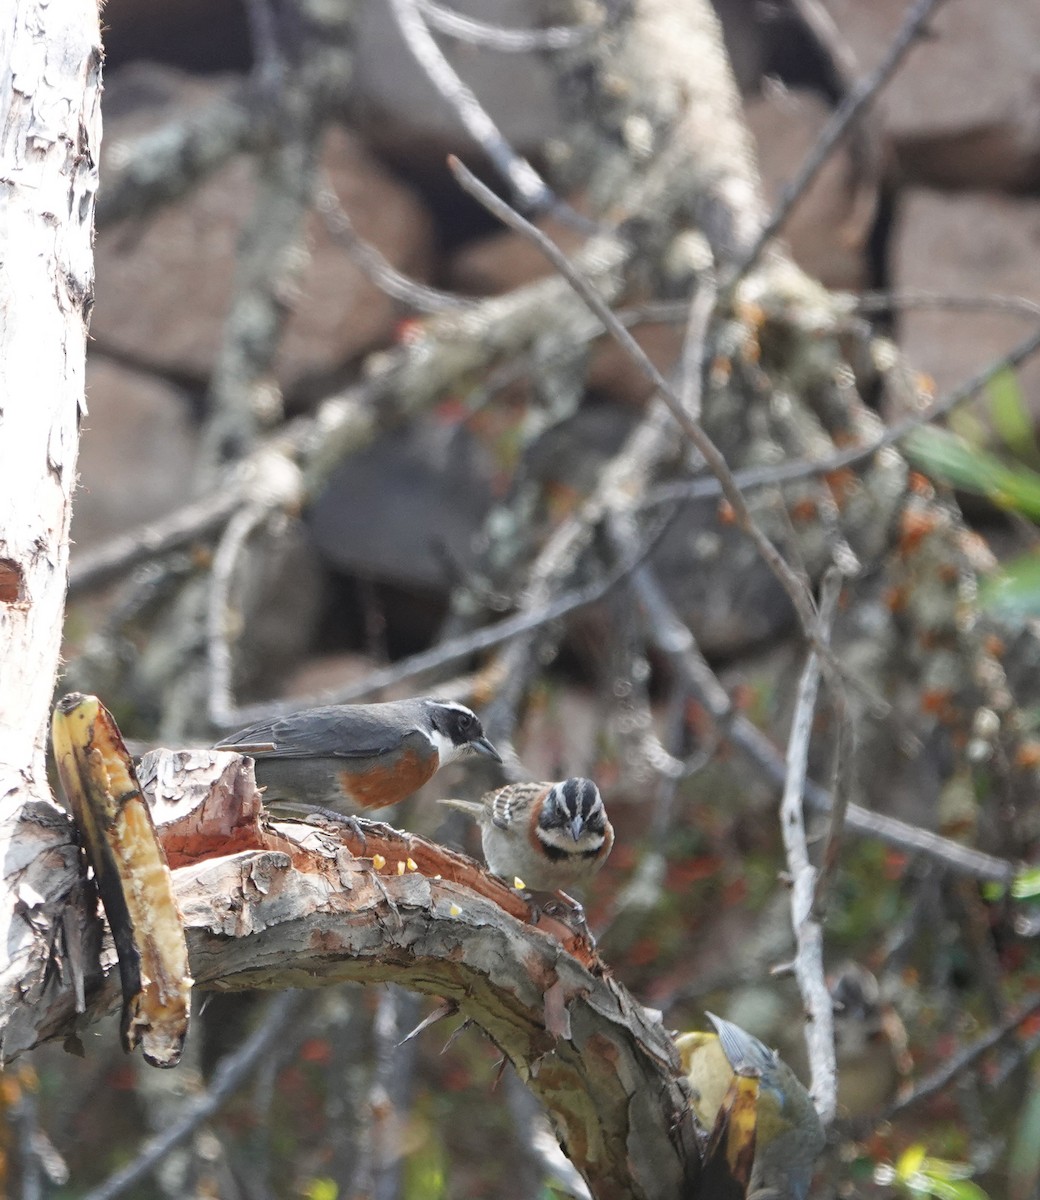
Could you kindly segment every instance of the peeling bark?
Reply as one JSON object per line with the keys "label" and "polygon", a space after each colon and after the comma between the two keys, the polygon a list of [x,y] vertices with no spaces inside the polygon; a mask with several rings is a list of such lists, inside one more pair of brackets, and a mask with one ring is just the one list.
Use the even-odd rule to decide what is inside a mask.
{"label": "peeling bark", "polygon": [[0,253],[0,476],[4,488],[0,534],[0,851],[4,881],[0,891],[0,936],[8,952],[0,963],[0,1008],[5,1056],[35,1042],[41,1024],[70,1015],[77,990],[67,971],[58,1008],[43,1015],[34,1007],[57,976],[47,972],[55,954],[76,974],[80,938],[92,936],[87,910],[81,907],[75,920],[62,920],[63,897],[79,883],[77,856],[67,822],[50,800],[45,761],[47,720],[58,659],[68,562],[68,536],[80,417],[84,409],[84,370],[87,323],[93,295],[92,227],[100,132],[101,47],[96,0],[19,0],[0,15],[0,226],[6,234]]}
{"label": "peeling bark", "polygon": [[[315,987],[341,982],[393,983],[453,1002],[498,1045],[546,1108],[562,1145],[598,1199],[669,1200],[696,1195],[700,1163],[698,1132],[674,1041],[655,1014],[645,1009],[616,981],[582,934],[547,916],[534,925],[524,897],[462,855],[379,823],[363,822],[363,839],[346,825],[269,820],[262,808],[249,759],[218,751],[156,751],[144,758],[140,773],[170,865],[186,931],[195,986],[221,989]],[[101,1016],[119,1001],[111,947],[105,954],[110,980],[93,998],[89,1017]]]}

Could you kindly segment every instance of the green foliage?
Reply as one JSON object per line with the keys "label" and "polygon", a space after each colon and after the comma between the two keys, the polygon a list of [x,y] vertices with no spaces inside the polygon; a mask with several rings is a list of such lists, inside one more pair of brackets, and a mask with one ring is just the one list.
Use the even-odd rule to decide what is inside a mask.
{"label": "green foliage", "polygon": [[1011,885],[1011,895],[1018,899],[1032,898],[1040,894],[1040,868],[1035,867],[1022,870],[1017,874]]}
{"label": "green foliage", "polygon": [[928,1157],[926,1147],[918,1144],[907,1149],[894,1164],[881,1164],[874,1169],[875,1182],[892,1187],[900,1194],[915,1199],[921,1197],[935,1197],[939,1200],[988,1200],[987,1193],[970,1179],[973,1170],[966,1164]]}
{"label": "green foliage", "polygon": [[1040,474],[1021,464],[1004,462],[1000,457],[973,444],[963,437],[950,431],[931,427],[924,427],[909,434],[904,443],[908,456],[928,474],[965,491],[984,496],[997,507],[1020,513],[1040,523]]}
{"label": "green foliage", "polygon": [[339,1188],[334,1180],[322,1177],[309,1180],[305,1187],[303,1193],[305,1200],[338,1200]]}
{"label": "green foliage", "polygon": [[[950,416],[951,430],[928,426],[915,431],[905,439],[904,446],[910,459],[931,476],[966,492],[982,496],[997,507],[1040,524],[1040,456],[1033,430],[1033,422],[1014,372],[1006,368],[995,375],[986,389],[987,412],[1003,449],[1000,453],[985,449],[986,426],[971,411],[961,410]],[[1028,553],[1006,563],[1000,572],[980,584],[980,605],[999,619],[1015,622],[1040,614],[1040,554]]]}

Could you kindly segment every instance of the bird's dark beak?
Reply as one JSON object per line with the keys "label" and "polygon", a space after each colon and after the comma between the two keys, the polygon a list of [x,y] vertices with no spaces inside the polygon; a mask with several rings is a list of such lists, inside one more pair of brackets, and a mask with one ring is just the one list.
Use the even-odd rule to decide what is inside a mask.
{"label": "bird's dark beak", "polygon": [[500,755],[489,740],[485,736],[470,742],[470,745],[474,751],[491,758],[498,763],[502,762]]}
{"label": "bird's dark beak", "polygon": [[570,821],[569,829],[574,842],[578,842],[584,829],[584,819],[581,815],[577,815]]}

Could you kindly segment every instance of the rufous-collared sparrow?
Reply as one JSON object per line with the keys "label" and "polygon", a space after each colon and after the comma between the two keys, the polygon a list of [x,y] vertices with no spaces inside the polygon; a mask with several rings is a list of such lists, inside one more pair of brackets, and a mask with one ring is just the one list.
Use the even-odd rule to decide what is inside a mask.
{"label": "rufous-collared sparrow", "polygon": [[614,835],[598,787],[589,779],[576,777],[557,782],[518,782],[485,794],[479,802],[446,799],[439,802],[467,813],[480,824],[485,861],[492,872],[512,882],[517,879],[525,887],[539,891],[557,892],[585,883],[601,868],[613,845]]}

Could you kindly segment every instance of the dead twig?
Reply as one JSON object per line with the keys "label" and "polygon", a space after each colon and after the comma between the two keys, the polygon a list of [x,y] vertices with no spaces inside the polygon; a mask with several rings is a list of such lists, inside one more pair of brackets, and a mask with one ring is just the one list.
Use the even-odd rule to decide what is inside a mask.
{"label": "dead twig", "polygon": [[909,50],[921,36],[925,25],[936,9],[945,0],[916,0],[883,59],[873,71],[849,91],[820,134],[799,171],[786,186],[771,215],[748,250],[725,280],[723,290],[730,295],[737,284],[757,263],[768,243],[779,233],[794,207],[805,194],[819,172],[851,125],[877,97],[882,88],[893,76]]}
{"label": "dead twig", "polygon": [[[648,630],[658,648],[672,660],[680,674],[700,698],[726,739],[743,751],[771,779],[782,787],[787,775],[784,758],[772,741],[733,705],[725,689],[700,652],[691,631],[679,619],[650,570],[644,566],[632,573],[632,586],[636,588],[648,622]],[[857,833],[874,837],[909,853],[926,855],[955,871],[978,879],[1009,883],[1016,873],[1015,863],[968,847],[904,821],[849,803],[846,815],[847,828]],[[834,799],[825,789],[807,779],[804,790],[805,799],[816,811],[831,812]]]}
{"label": "dead twig", "polygon": [[[803,579],[791,567],[757,522],[724,456],[700,423],[686,411],[680,397],[629,332],[617,319],[607,303],[591,283],[555,243],[478,180],[458,159],[450,157],[449,164],[460,186],[508,226],[534,243],[580,297],[599,318],[607,330],[656,388],[657,394],[690,444],[703,458],[708,468],[718,481],[722,494],[732,509],[736,523],[750,539],[790,600],[807,639],[820,656],[828,673],[841,677],[844,670],[818,632],[818,618],[811,594]],[[883,710],[888,708],[880,698],[871,696],[872,708]]]}
{"label": "dead twig", "polygon": [[554,26],[531,29],[508,29],[461,14],[432,0],[419,0],[419,6],[424,17],[434,28],[458,40],[506,53],[526,53],[534,51],[559,50],[579,45],[595,36],[599,29],[597,22],[572,26]]}
{"label": "dead twig", "polygon": [[334,191],[326,183],[316,197],[316,208],[331,236],[345,248],[369,280],[389,297],[417,312],[428,313],[475,307],[476,301],[420,283],[398,271],[375,246],[365,240],[357,233],[351,220]]}
{"label": "dead twig", "polygon": [[1040,1010],[1040,997],[1034,997],[1019,1012],[977,1039],[947,1059],[939,1068],[924,1079],[908,1093],[892,1102],[882,1115],[880,1120],[888,1120],[909,1108],[941,1092],[962,1073],[974,1065],[982,1056],[1008,1038],[1024,1023]]}
{"label": "dead twig", "polygon": [[521,205],[526,211],[541,212],[557,207],[555,195],[531,164],[514,150],[472,91],[459,77],[430,33],[417,0],[390,0],[390,7],[402,36],[415,58],[439,93],[446,99],[458,116],[466,130],[482,149],[508,184]]}
{"label": "dead twig", "polygon": [[133,1160],[83,1196],[81,1200],[114,1200],[147,1177],[170,1152],[189,1138],[200,1125],[214,1115],[258,1066],[284,1030],[302,1003],[302,997],[299,992],[287,991],[274,997],[262,1022],[238,1049],[226,1055],[217,1066],[210,1087],[187,1104],[180,1120],[148,1140]]}
{"label": "dead twig", "polygon": [[[786,777],[780,808],[781,829],[790,875],[791,920],[796,946],[793,968],[806,1013],[805,1036],[811,1073],[813,1101],[824,1125],[832,1123],[837,1108],[837,1075],[832,1002],[824,974],[822,925],[813,915],[813,900],[817,875],[809,857],[803,809],[808,756],[821,672],[820,660],[815,651],[809,651],[798,688],[786,760]],[[842,582],[840,573],[834,568],[825,575],[821,588],[820,613],[821,636],[828,636]]]}

